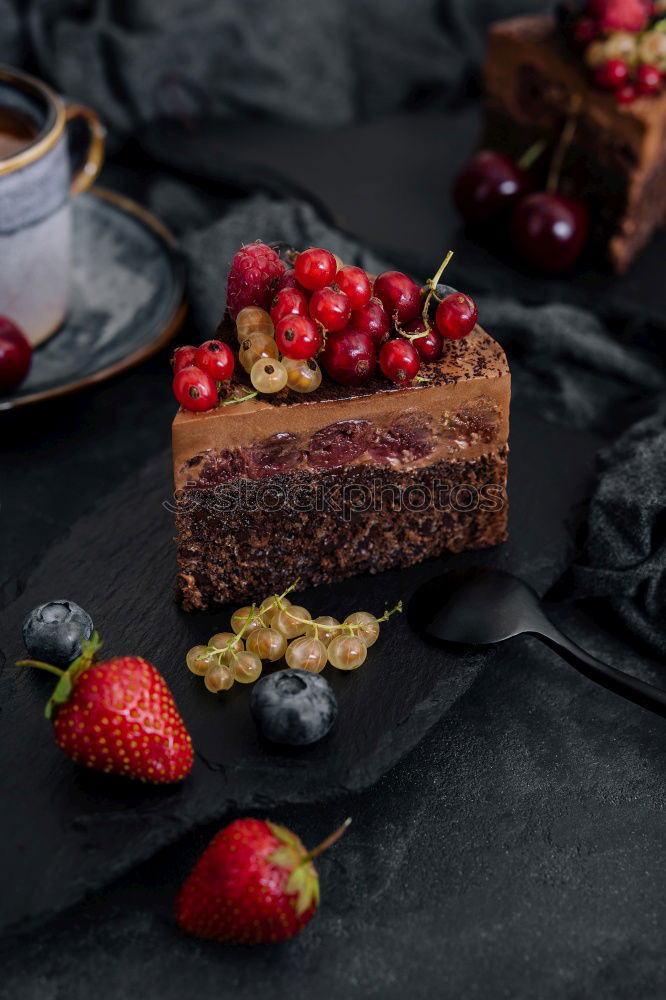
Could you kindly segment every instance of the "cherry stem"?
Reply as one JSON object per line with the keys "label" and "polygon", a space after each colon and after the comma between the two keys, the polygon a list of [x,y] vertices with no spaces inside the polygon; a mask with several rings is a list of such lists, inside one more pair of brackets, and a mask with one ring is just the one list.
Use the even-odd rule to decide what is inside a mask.
{"label": "cherry stem", "polygon": [[519,168],[526,171],[530,169],[543,153],[547,147],[548,143],[545,139],[541,139],[534,142],[524,153],[517,162]]}
{"label": "cherry stem", "polygon": [[552,193],[557,192],[559,186],[564,160],[571,144],[577,127],[582,99],[581,95],[576,93],[571,96],[568,115],[553,156],[547,180],[546,187],[547,192]]}
{"label": "cherry stem", "polygon": [[61,677],[66,673],[66,671],[44,662],[30,659],[16,661],[15,666],[20,667],[26,666],[38,668],[53,674],[56,676]]}
{"label": "cherry stem", "polygon": [[346,831],[353,820],[348,817],[341,826],[315,848],[307,853],[302,860],[301,864],[309,862],[320,855],[338,841]]}

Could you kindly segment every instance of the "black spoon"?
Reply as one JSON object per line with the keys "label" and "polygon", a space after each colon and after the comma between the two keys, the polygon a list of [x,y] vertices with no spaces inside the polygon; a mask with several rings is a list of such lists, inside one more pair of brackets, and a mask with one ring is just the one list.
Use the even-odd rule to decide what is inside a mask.
{"label": "black spoon", "polygon": [[436,642],[470,645],[493,644],[521,634],[531,634],[542,640],[582,674],[611,691],[662,716],[666,716],[666,692],[594,658],[562,633],[548,618],[535,591],[522,580],[506,572],[490,569],[466,569],[449,572],[422,585],[411,598],[407,612],[409,623],[416,632]]}

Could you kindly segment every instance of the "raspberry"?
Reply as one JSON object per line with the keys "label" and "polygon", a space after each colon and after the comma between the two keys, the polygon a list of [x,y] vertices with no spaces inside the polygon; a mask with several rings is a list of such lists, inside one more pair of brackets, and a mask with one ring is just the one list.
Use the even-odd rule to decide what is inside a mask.
{"label": "raspberry", "polygon": [[279,257],[276,252],[261,242],[257,241],[240,249],[234,257],[227,281],[227,308],[233,320],[244,307],[257,306],[268,310],[276,288],[286,269],[286,265]]}
{"label": "raspberry", "polygon": [[600,28],[605,32],[625,31],[632,32],[639,32],[645,28],[648,17],[647,4],[642,0],[608,0],[600,17]]}

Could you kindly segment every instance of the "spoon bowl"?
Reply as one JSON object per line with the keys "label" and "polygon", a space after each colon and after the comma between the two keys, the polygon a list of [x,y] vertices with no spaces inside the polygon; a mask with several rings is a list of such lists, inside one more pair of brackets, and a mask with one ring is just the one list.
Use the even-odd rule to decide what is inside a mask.
{"label": "spoon bowl", "polygon": [[666,692],[594,658],[561,632],[547,615],[536,592],[523,580],[507,572],[486,568],[472,568],[451,571],[421,586],[410,599],[407,611],[408,622],[416,633],[437,644],[474,645],[493,644],[527,633],[540,639],[583,675],[618,695],[662,716],[666,716]]}
{"label": "spoon bowl", "polygon": [[538,596],[528,584],[510,573],[485,568],[472,568],[451,571],[421,586],[410,600],[407,613],[410,624],[415,631],[435,641],[459,644],[485,645],[502,641],[544,624]]}

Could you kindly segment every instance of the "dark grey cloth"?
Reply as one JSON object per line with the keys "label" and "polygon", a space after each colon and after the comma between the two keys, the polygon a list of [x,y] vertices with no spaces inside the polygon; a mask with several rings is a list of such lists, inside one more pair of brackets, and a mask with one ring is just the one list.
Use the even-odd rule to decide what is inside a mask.
{"label": "dark grey cloth", "polygon": [[616,443],[602,454],[596,490],[590,504],[586,542],[580,559],[572,567],[566,582],[578,598],[602,598],[619,617],[632,635],[640,637],[649,648],[662,656],[666,653],[666,410],[663,406],[655,414],[631,427]]}
{"label": "dark grey cloth", "polygon": [[[491,0],[309,0],[135,0],[131,4],[112,0],[33,0],[23,43],[37,70],[64,91],[94,105],[115,134],[126,134],[161,116],[259,117],[333,126],[390,112],[414,100],[429,99],[446,103],[459,99],[481,62],[488,22],[505,16],[548,8],[542,0]],[[18,11],[28,6],[21,0],[13,0]]]}

